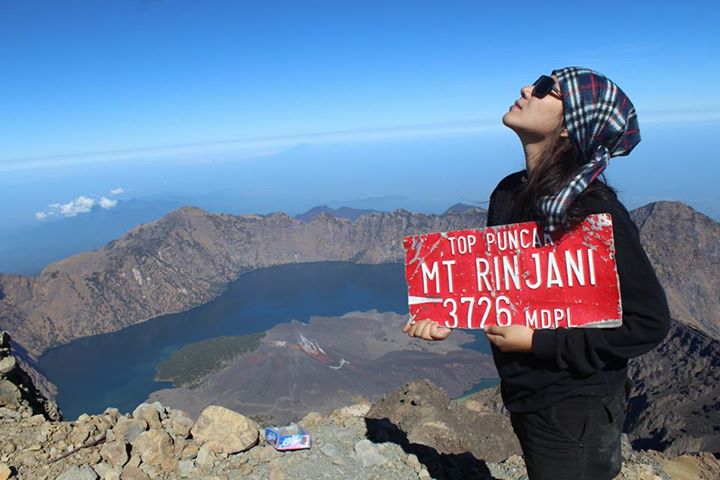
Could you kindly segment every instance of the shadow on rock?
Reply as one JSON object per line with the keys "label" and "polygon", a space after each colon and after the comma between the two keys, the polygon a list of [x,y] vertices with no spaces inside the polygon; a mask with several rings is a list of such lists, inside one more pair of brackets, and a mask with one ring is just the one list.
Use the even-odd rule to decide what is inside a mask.
{"label": "shadow on rock", "polygon": [[469,452],[457,454],[440,453],[434,448],[421,444],[410,442],[406,433],[386,418],[379,419],[365,418],[368,439],[376,443],[392,442],[401,446],[406,453],[416,455],[421,464],[426,467],[432,478],[444,480],[450,480],[470,478],[477,479],[493,479],[489,469],[484,461],[478,459]]}

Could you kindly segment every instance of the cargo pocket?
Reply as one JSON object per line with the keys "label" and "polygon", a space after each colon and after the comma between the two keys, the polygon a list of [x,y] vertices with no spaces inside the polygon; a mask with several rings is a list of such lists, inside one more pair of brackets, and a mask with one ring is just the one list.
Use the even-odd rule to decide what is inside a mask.
{"label": "cargo pocket", "polygon": [[602,402],[604,409],[608,418],[608,423],[616,423],[621,432],[622,430],[626,414],[627,402],[625,398],[624,392],[617,392],[619,393],[605,397],[603,397]]}
{"label": "cargo pocket", "polygon": [[551,420],[557,430],[568,440],[576,444],[582,444],[586,435],[589,426],[594,417],[597,416],[597,410],[599,406],[597,399],[573,398],[563,400],[553,405],[550,410],[550,414]]}
{"label": "cargo pocket", "polygon": [[621,440],[623,425],[625,417],[625,393],[621,391],[616,394],[607,397],[603,397],[602,402],[604,417],[601,424],[597,425],[597,432],[598,448],[596,458],[588,460],[590,464],[595,463],[597,468],[606,469],[616,475],[621,471],[622,453]]}

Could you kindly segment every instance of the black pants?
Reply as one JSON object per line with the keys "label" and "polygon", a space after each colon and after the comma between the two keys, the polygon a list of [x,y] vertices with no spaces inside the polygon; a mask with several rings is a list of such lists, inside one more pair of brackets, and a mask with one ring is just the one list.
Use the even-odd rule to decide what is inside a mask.
{"label": "black pants", "polygon": [[621,472],[621,435],[626,412],[627,399],[624,389],[604,397],[577,396],[565,399],[551,406],[536,412],[524,413],[511,413],[511,423],[522,447],[524,459],[530,480],[563,480],[612,480]]}

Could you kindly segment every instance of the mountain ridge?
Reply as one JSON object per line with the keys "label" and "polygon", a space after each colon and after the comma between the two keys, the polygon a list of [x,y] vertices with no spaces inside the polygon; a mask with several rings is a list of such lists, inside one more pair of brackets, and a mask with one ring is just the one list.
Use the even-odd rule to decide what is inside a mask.
{"label": "mountain ridge", "polygon": [[[195,206],[184,206],[152,222],[138,225],[100,249],[75,255],[48,265],[35,277],[0,273],[0,328],[9,329],[34,358],[47,349],[82,336],[111,332],[165,314],[181,312],[211,300],[221,293],[227,284],[245,272],[274,265],[312,261],[348,261],[358,263],[400,263],[405,261],[401,243],[403,236],[420,233],[482,227],[486,221],[486,211],[471,208],[458,214],[420,214],[401,209],[359,216],[356,220],[339,219],[323,212],[306,223],[280,211],[267,216],[212,214]],[[680,202],[655,202],[632,212],[633,218],[639,223],[641,239],[666,291],[674,318],[696,325],[720,339],[720,311],[713,294],[720,289],[720,256],[717,245],[720,238],[720,224]],[[681,269],[686,257],[703,258],[704,251],[686,239],[681,245],[685,250],[674,250],[668,236],[679,217],[692,226],[683,236],[700,235],[712,249],[703,265],[708,272]],[[672,280],[680,269],[688,281],[676,285]],[[694,298],[699,290],[703,298]],[[54,332],[52,338],[42,332]]]}
{"label": "mountain ridge", "polygon": [[[184,206],[153,222],[136,226],[99,250],[79,254],[48,265],[35,277],[0,274],[0,289],[5,294],[0,303],[0,327],[9,329],[30,354],[36,357],[48,348],[82,336],[111,332],[164,314],[180,312],[214,299],[238,275],[252,270],[281,264],[314,261],[349,261],[357,263],[397,263],[403,261],[402,236],[421,232],[476,227],[485,225],[485,213],[478,210],[458,215],[434,215],[416,214],[403,210],[362,216],[353,221],[320,214],[306,224],[280,211],[264,217],[211,214],[197,207]],[[41,332],[53,332],[52,338]]]}

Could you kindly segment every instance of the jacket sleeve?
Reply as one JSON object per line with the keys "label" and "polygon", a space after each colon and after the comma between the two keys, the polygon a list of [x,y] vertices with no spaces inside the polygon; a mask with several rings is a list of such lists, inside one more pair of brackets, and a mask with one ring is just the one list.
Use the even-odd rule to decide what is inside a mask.
{"label": "jacket sleeve", "polygon": [[635,357],[650,351],[662,342],[670,329],[670,314],[665,294],[645,252],[641,245],[638,230],[624,207],[615,202],[604,202],[606,207],[595,210],[609,212],[612,216],[616,261],[622,306],[622,325],[615,328],[578,328],[538,329],[533,332],[532,351],[536,357],[547,359],[561,368],[584,374],[589,374],[601,369],[610,361]]}

